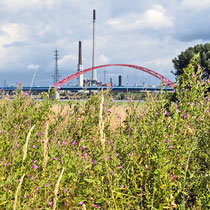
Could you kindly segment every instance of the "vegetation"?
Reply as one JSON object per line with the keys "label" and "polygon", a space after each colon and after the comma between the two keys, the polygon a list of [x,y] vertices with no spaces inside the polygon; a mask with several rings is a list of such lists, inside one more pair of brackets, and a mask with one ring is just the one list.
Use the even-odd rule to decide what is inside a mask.
{"label": "vegetation", "polygon": [[[194,68],[198,63],[198,56],[193,58],[191,62],[180,77],[180,81],[174,90],[177,94],[177,102],[171,102],[165,93],[154,97],[148,94],[146,106],[139,108],[138,103],[128,102],[126,119],[113,131],[113,105],[109,92],[101,92],[93,96],[87,101],[83,103],[71,103],[59,105],[57,109],[53,110],[54,103],[46,93],[42,95],[43,101],[38,101],[27,94],[22,92],[17,92],[13,100],[4,94],[0,104],[0,209],[7,209],[107,209],[209,209],[209,203],[209,116],[209,95],[204,95],[208,84],[201,79],[201,70],[199,66],[195,75]],[[114,118],[118,120],[122,120],[119,112]]]}
{"label": "vegetation", "polygon": [[[177,77],[183,74],[184,72],[184,67],[185,69],[194,55],[196,52],[196,54],[199,53],[200,55],[199,63],[202,69],[203,69],[203,73],[202,78],[205,79],[209,79],[210,77],[210,43],[207,43],[203,45],[201,44],[199,44],[193,47],[190,47],[172,60],[174,65],[175,71],[174,73]],[[194,69],[197,70],[197,69],[198,68]]]}

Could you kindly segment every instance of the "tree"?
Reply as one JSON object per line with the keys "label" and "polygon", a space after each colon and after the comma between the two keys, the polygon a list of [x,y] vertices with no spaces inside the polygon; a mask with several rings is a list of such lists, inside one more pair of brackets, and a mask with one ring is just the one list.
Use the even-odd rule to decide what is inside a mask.
{"label": "tree", "polygon": [[193,46],[195,47],[190,47],[172,60],[173,64],[174,64],[175,72],[173,72],[176,77],[178,77],[184,73],[183,69],[186,68],[192,58],[193,58],[194,54],[200,53],[200,59],[199,63],[203,71],[202,79],[204,79],[205,80],[210,78],[210,43],[205,43],[207,44],[200,44]]}

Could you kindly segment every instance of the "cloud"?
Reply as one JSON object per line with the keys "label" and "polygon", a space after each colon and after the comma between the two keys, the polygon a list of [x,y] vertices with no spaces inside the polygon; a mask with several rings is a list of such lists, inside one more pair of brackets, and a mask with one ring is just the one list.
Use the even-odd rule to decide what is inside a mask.
{"label": "cloud", "polygon": [[37,64],[29,64],[28,66],[27,64],[27,69],[31,70],[35,70],[40,68],[41,67]]}
{"label": "cloud", "polygon": [[141,30],[145,29],[150,30],[156,30],[166,28],[172,28],[174,24],[173,23],[173,18],[167,15],[166,13],[166,9],[164,8],[160,5],[154,5],[153,7],[142,14],[137,14],[137,13],[124,16],[120,18],[110,19],[107,23],[113,27],[113,29],[122,31],[135,30]]}
{"label": "cloud", "polygon": [[188,9],[197,10],[205,10],[209,8],[210,8],[210,0],[200,0],[202,1],[194,0],[183,0],[182,2],[182,6]]}
{"label": "cloud", "polygon": [[102,54],[98,57],[98,63],[102,65],[104,64],[108,64],[109,60],[108,57]]}
{"label": "cloud", "polygon": [[77,56],[69,54],[62,57],[62,58],[58,60],[58,62],[59,66],[64,67],[65,66],[69,66],[73,63],[74,63],[76,67],[77,63]]}

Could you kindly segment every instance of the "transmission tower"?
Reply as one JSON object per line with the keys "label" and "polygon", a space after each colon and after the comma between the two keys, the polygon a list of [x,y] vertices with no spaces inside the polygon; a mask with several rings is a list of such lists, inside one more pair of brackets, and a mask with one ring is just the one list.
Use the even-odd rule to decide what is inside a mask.
{"label": "transmission tower", "polygon": [[58,51],[56,48],[55,53],[55,66],[54,79],[54,84],[58,82],[59,81],[59,77],[58,64]]}

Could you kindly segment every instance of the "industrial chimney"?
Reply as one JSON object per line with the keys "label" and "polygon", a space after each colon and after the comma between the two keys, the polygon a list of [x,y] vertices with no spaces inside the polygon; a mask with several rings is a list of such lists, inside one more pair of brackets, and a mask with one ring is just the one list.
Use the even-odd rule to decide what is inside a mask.
{"label": "industrial chimney", "polygon": [[[93,13],[93,44],[92,59],[92,67],[96,66],[95,65],[95,30],[96,16],[96,12],[94,8]],[[97,75],[96,70],[93,70],[92,73],[92,80],[97,80]]]}
{"label": "industrial chimney", "polygon": [[[78,72],[83,70],[82,59],[82,43],[83,42],[79,41],[79,46],[78,61]],[[83,75],[80,75],[78,78],[78,86],[81,86],[82,88],[83,84]]]}

